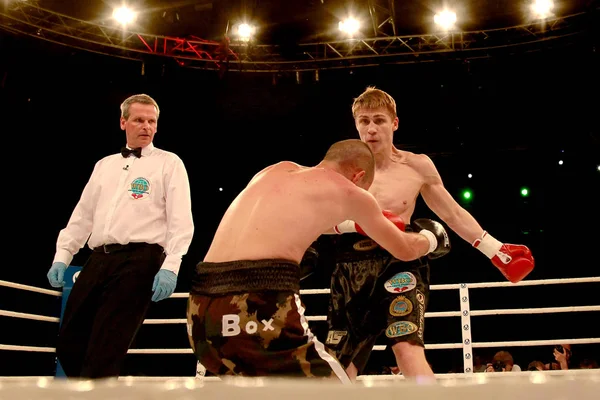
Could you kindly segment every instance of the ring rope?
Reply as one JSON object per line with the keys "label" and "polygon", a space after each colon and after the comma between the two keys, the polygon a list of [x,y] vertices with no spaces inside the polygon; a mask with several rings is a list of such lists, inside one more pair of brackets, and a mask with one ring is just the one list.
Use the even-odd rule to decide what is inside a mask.
{"label": "ring rope", "polygon": [[[568,339],[546,340],[516,341],[490,342],[473,342],[470,347],[477,348],[512,347],[541,346],[551,346],[559,344],[589,344],[600,343],[600,338],[582,338],[578,339]],[[425,349],[429,350],[452,349],[463,348],[463,343],[449,343],[447,344],[425,344]],[[387,345],[374,345],[373,350],[381,351],[386,349]]]}
{"label": "ring rope", "polygon": [[0,286],[18,289],[35,292],[50,295],[61,297],[62,293],[61,291],[51,290],[36,287],[17,283],[1,280],[0,281]]}
{"label": "ring rope", "polygon": [[[529,286],[559,284],[582,283],[589,283],[600,282],[600,277],[585,277],[581,278],[574,278],[552,279],[522,281],[517,283],[505,282],[494,282],[472,283],[466,283],[469,289],[485,288],[504,287]],[[462,284],[445,284],[431,285],[429,290],[441,290],[460,289]],[[331,289],[305,289],[300,290],[300,294],[329,294]],[[187,297],[187,294],[178,293],[176,297]]]}
{"label": "ring rope", "polygon": [[[485,342],[477,342],[470,344],[474,348],[514,347],[541,346],[551,346],[559,344],[570,344],[574,345],[581,344],[591,344],[600,343],[600,338],[579,338],[577,339],[538,340],[524,341]],[[128,354],[193,354],[190,348],[179,349],[157,348],[155,349],[129,349]],[[47,347],[25,346],[0,344],[0,350],[39,352],[55,352],[55,348]],[[443,344],[425,344],[425,350],[457,349],[463,347],[463,343],[445,343]],[[379,351],[387,349],[387,345],[375,345],[372,349]]]}
{"label": "ring rope", "polygon": [[51,322],[56,322],[56,323],[60,322],[60,318],[56,317],[52,317],[33,314],[23,313],[4,310],[0,310],[0,316],[19,318],[25,319],[42,321]]}
{"label": "ring rope", "polygon": [[[481,310],[470,311],[471,316],[508,315],[533,314],[558,313],[581,312],[600,311],[600,305],[593,305],[591,306],[575,306],[557,307],[535,308],[509,309],[503,309]],[[25,313],[16,312],[0,309],[0,316],[59,323],[61,319],[54,317]],[[164,319],[145,319],[143,324],[183,324],[187,323],[187,318],[168,318]],[[454,317],[463,316],[462,311],[445,311],[443,312],[425,312],[425,318],[448,317]],[[307,321],[326,321],[328,316],[306,316]]]}
{"label": "ring rope", "polygon": [[[573,278],[551,279],[522,281],[517,283],[505,282],[494,282],[472,283],[465,284],[470,288],[514,287],[517,286],[529,286],[555,284],[586,283],[600,282],[600,277],[583,277],[581,278]],[[62,291],[50,290],[12,282],[0,280],[0,286],[30,291],[59,297],[62,296]],[[462,284],[440,284],[430,286],[430,290],[439,290],[460,289]],[[300,294],[308,295],[311,294],[329,294],[331,289],[301,289]],[[168,298],[187,298],[189,293],[182,292],[180,293],[174,293]]]}

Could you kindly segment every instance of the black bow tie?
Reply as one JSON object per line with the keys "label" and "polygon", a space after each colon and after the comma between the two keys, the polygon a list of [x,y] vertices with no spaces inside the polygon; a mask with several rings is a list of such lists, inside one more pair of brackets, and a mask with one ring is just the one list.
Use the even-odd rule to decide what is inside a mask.
{"label": "black bow tie", "polygon": [[142,149],[141,147],[134,149],[128,149],[127,147],[123,147],[121,150],[121,153],[124,158],[130,157],[128,156],[132,153],[135,157],[140,158],[142,155]]}

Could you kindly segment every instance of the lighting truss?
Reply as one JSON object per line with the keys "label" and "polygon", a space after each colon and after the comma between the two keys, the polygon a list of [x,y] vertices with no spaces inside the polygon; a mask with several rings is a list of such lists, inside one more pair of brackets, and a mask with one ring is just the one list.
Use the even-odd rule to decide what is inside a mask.
{"label": "lighting truss", "polygon": [[[468,59],[488,57],[495,52],[531,51],[542,48],[539,44],[574,42],[590,25],[589,13],[582,13],[498,29],[463,32],[446,32],[401,36],[384,36],[383,28],[395,31],[391,11],[380,4],[387,1],[374,1],[369,2],[379,15],[373,19],[374,28],[382,36],[300,44],[292,51],[278,46],[232,41],[227,44],[194,37],[180,38],[128,31],[115,24],[85,21],[45,9],[27,1],[12,1],[0,11],[0,28],[12,32],[25,35],[75,48],[112,56],[144,61],[152,57],[169,57],[175,59],[181,66],[211,70],[226,68],[230,71],[274,72],[285,71],[309,71],[342,68],[353,68],[391,63],[409,63],[456,59]],[[390,15],[383,20],[382,8]]]}
{"label": "lighting truss", "polygon": [[396,36],[396,28],[394,18],[395,13],[394,0],[368,0],[368,7],[372,26],[375,37],[384,36]]}

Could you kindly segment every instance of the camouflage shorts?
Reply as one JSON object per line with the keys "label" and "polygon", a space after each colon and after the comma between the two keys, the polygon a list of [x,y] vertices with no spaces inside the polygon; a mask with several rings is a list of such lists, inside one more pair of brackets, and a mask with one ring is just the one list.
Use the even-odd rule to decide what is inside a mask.
{"label": "camouflage shorts", "polygon": [[[202,287],[192,285],[197,291],[192,290],[188,299],[187,312],[188,336],[193,350],[198,360],[209,371],[217,375],[268,376],[333,378],[349,384],[349,380],[343,368],[331,351],[318,341],[309,329],[300,298],[296,290],[264,290],[255,292],[211,294],[202,293]],[[218,265],[234,264],[229,278],[236,275],[235,267],[245,266],[243,274],[248,274],[248,263],[257,263],[256,268],[261,269],[261,261],[222,263]],[[201,263],[197,268],[198,274],[198,267],[205,267],[207,263]],[[276,275],[270,279],[277,280]],[[299,268],[296,263],[293,268]]]}

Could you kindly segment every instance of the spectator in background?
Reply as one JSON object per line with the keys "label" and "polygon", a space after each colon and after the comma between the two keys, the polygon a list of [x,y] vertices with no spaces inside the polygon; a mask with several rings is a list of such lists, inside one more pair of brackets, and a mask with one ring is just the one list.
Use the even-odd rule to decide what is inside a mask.
{"label": "spectator in background", "polygon": [[571,348],[571,344],[565,344],[563,345],[556,345],[553,350],[553,355],[556,362],[552,362],[546,365],[546,369],[551,370],[565,370],[569,369],[569,366],[572,354]]}
{"label": "spectator in background", "polygon": [[507,351],[498,351],[494,356],[492,362],[487,364],[486,372],[517,372],[522,370],[519,365],[515,364],[512,355]]}
{"label": "spectator in background", "polygon": [[543,371],[545,370],[545,366],[543,362],[539,361],[534,361],[530,362],[527,368],[527,371]]}
{"label": "spectator in background", "polygon": [[586,358],[587,359],[583,359],[579,364],[579,368],[582,369],[597,369],[599,368],[598,364],[595,360]]}

